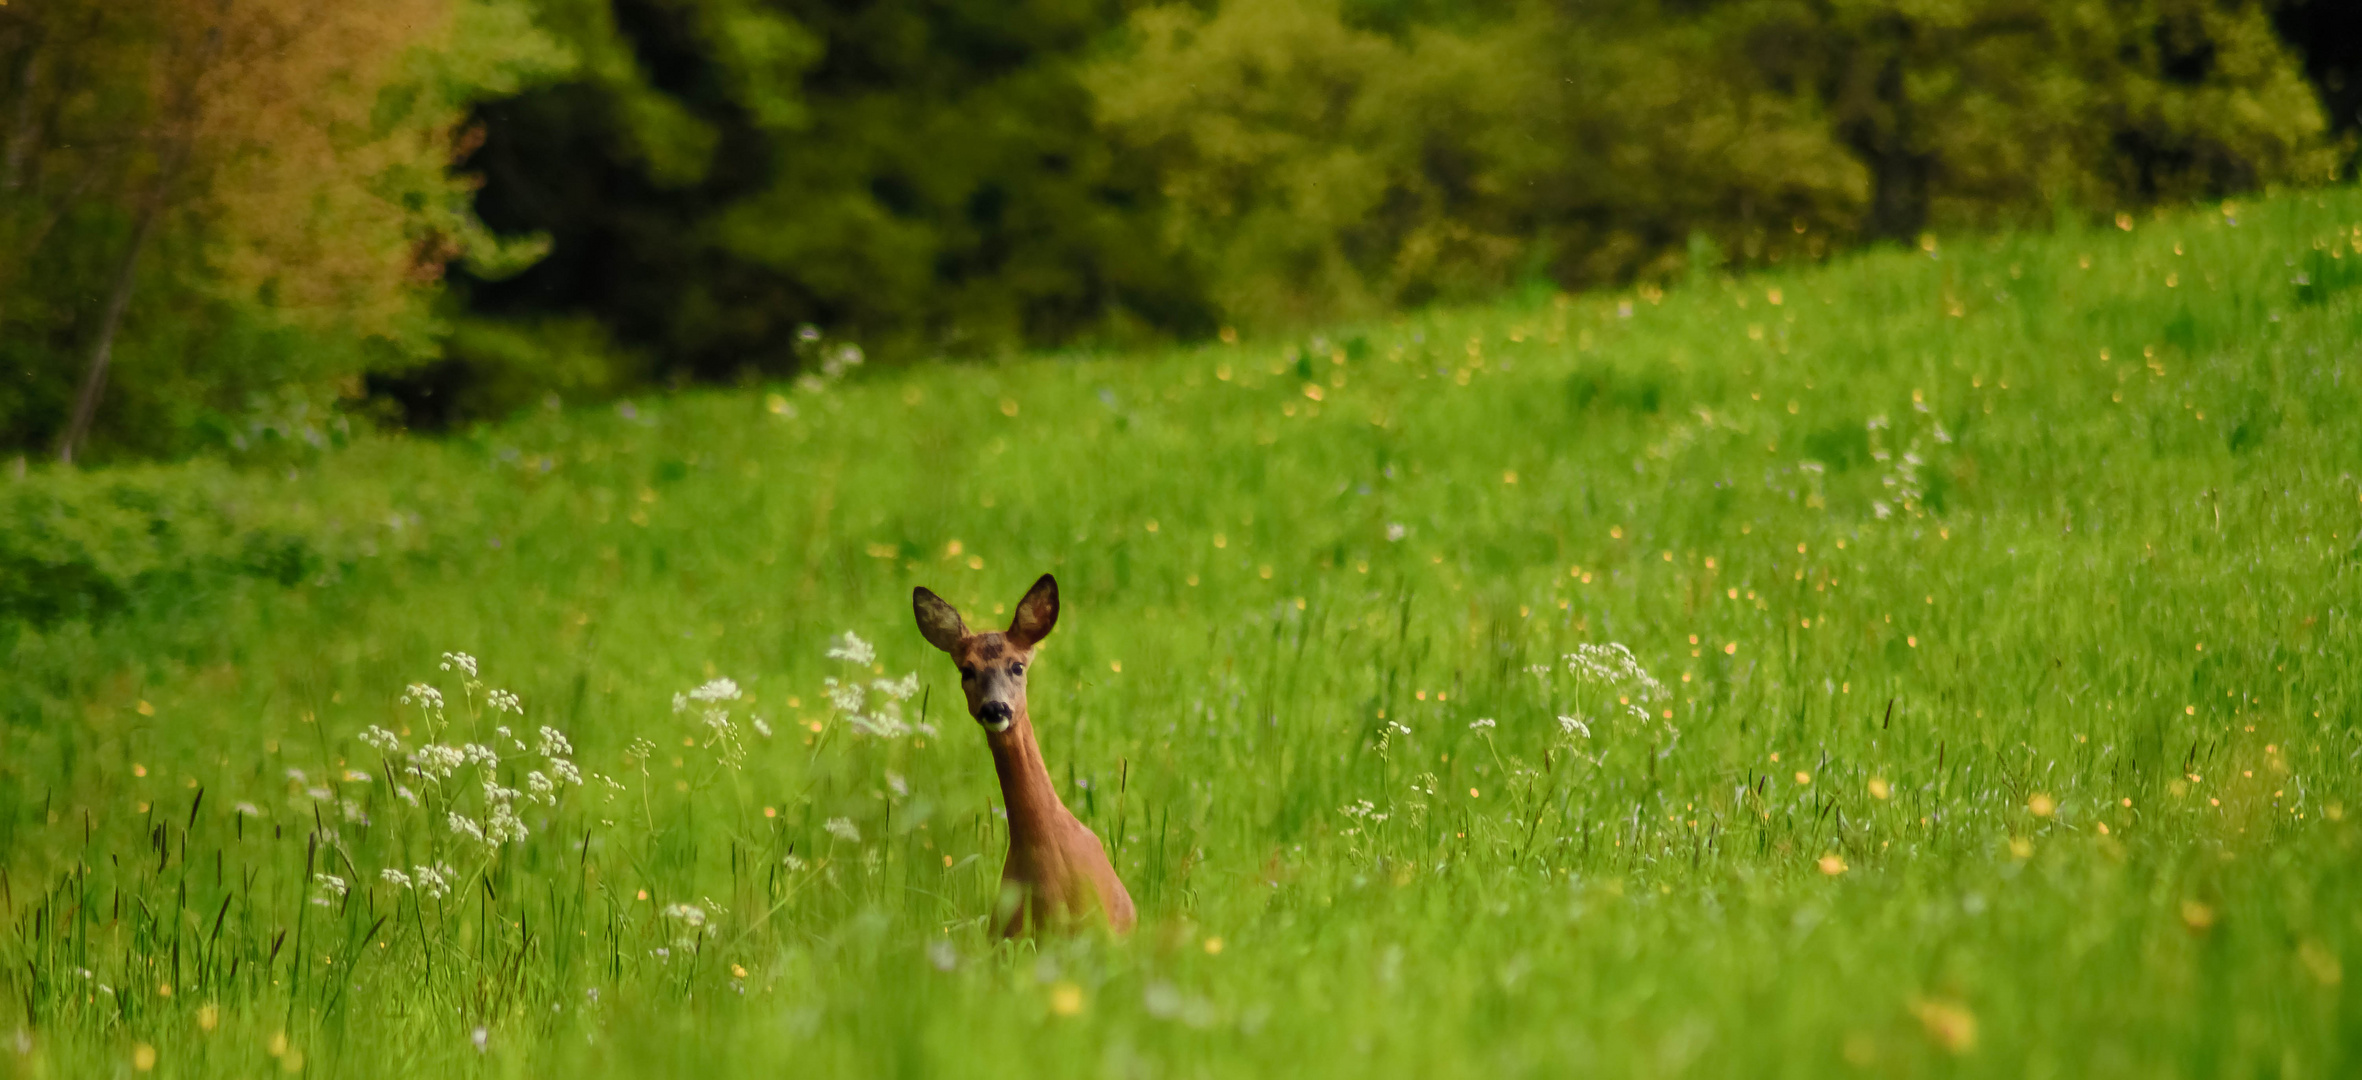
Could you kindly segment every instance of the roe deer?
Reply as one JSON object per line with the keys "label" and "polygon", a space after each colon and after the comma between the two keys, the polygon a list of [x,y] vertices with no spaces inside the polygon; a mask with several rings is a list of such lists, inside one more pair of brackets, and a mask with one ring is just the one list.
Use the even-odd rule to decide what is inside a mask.
{"label": "roe deer", "polygon": [[956,609],[926,588],[917,588],[912,596],[917,624],[926,641],[950,655],[958,666],[969,712],[986,731],[1003,795],[1010,832],[1010,847],[1002,875],[1001,934],[1008,936],[1068,928],[1103,918],[1117,932],[1129,932],[1137,921],[1133,902],[1113,869],[1101,840],[1066,809],[1050,781],[1027,710],[1026,677],[1037,644],[1050,633],[1058,617],[1059,602],[1055,578],[1044,574],[1018,603],[1011,626],[1004,632],[970,633]]}

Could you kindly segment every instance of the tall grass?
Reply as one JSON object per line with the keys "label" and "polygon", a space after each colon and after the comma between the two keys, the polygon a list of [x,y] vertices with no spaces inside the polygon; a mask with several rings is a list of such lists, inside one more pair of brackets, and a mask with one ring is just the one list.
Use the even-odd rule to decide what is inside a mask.
{"label": "tall grass", "polygon": [[[262,522],[301,551],[268,573],[127,571],[106,606],[44,601],[16,620],[0,710],[0,1062],[16,1076],[498,1073],[959,1075],[2336,1076],[2362,1064],[2362,877],[2355,870],[2362,525],[2362,192],[2335,190],[2201,210],[2084,234],[1975,238],[1662,293],[1561,297],[1143,357],[1066,356],[539,413],[441,442],[380,440],[242,475],[192,468],[139,481],[211,508],[210,537]],[[1063,797],[1106,840],[1143,916],[1132,938],[1000,943],[987,930],[1005,836],[987,753],[908,611],[917,584],[990,624],[1041,571],[1059,575],[1065,612],[1031,677],[1034,716]],[[119,480],[40,475],[18,482],[16,535],[80,537],[25,566],[171,565],[181,510],[100,529],[87,505],[146,507]],[[543,724],[567,738],[584,782],[532,786]],[[427,786],[411,754],[432,742],[496,752]],[[483,827],[500,803],[528,835],[489,845],[452,830],[453,812]],[[907,702],[875,685],[917,671]],[[412,683],[443,695],[439,729]]]}

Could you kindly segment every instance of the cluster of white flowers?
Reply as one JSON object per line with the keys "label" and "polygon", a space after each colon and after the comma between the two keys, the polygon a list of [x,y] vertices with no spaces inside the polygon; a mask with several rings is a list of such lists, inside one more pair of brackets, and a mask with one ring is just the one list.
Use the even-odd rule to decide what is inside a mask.
{"label": "cluster of white flowers", "polygon": [[673,695],[673,711],[677,716],[694,712],[707,729],[706,747],[715,751],[719,760],[733,770],[743,763],[745,751],[732,715],[732,703],[742,699],[743,694],[738,684],[728,678],[715,678],[692,690]]}
{"label": "cluster of white flowers", "polygon": [[849,630],[838,638],[832,640],[826,654],[828,658],[845,661],[860,667],[868,667],[877,660],[874,647]]}
{"label": "cluster of white flowers", "polygon": [[314,873],[314,881],[324,895],[339,898],[346,897],[348,890],[348,886],[344,879],[335,875],[324,873]]}
{"label": "cluster of white flowers", "polygon": [[[1665,688],[1640,665],[1632,652],[1621,643],[1581,644],[1563,657],[1566,669],[1587,684],[1620,689],[1630,688],[1646,699],[1653,700],[1664,695]],[[1635,715],[1645,717],[1645,709],[1634,704]]]}
{"label": "cluster of white flowers", "polygon": [[441,899],[448,894],[458,874],[442,862],[432,866],[415,865],[408,874],[398,868],[387,868],[380,871],[380,876],[388,884],[399,889],[414,889],[432,899]]}
{"label": "cluster of white flowers", "polygon": [[1366,799],[1357,801],[1341,808],[1340,812],[1347,816],[1375,823],[1386,821],[1389,815],[1385,812],[1377,810],[1371,801]]}
{"label": "cluster of white flowers", "polygon": [[[1562,657],[1563,670],[1573,676],[1578,690],[1578,705],[1556,717],[1564,734],[1587,739],[1593,737],[1592,724],[1609,717],[1638,726],[1651,723],[1651,706],[1670,696],[1670,691],[1643,667],[1627,647],[1620,643],[1582,644]],[[1559,668],[1545,664],[1527,669],[1546,683]],[[1677,740],[1680,731],[1666,718],[1662,725]],[[1586,716],[1583,703],[1593,704],[1595,710]]]}
{"label": "cluster of white flowers", "polygon": [[1493,730],[1497,725],[1494,719],[1489,717],[1476,719],[1468,725],[1471,730]]}
{"label": "cluster of white flowers", "polygon": [[858,828],[848,818],[837,817],[828,819],[822,827],[831,835],[847,843],[859,843],[861,838]]}
{"label": "cluster of white flowers", "polygon": [[[516,813],[512,802],[503,800],[490,805],[484,828],[484,839],[486,843],[495,846],[508,843],[520,843],[528,837],[528,830]],[[500,789],[513,796],[515,791],[507,789]]]}
{"label": "cluster of white flowers", "polygon": [[[413,683],[401,700],[423,710],[424,735],[419,746],[406,752],[399,734],[372,724],[358,738],[385,757],[390,770],[407,783],[395,783],[394,793],[402,803],[440,813],[445,826],[457,837],[493,848],[526,841],[531,831],[516,809],[519,800],[555,806],[563,784],[581,785],[583,775],[570,759],[573,747],[563,734],[546,725],[539,728],[538,749],[532,750],[506,725],[495,725],[491,742],[441,741],[449,722],[444,694],[431,684]],[[461,674],[471,719],[477,723],[504,715],[523,716],[522,702],[514,692],[484,686],[478,659],[463,652],[445,652],[441,659],[441,670]],[[517,755],[543,759],[525,777],[523,791],[500,783],[504,741]],[[448,886],[429,867],[404,875],[398,870],[385,871],[387,882],[409,888],[414,876],[420,889],[431,892]],[[480,817],[469,814],[458,778],[470,770],[481,791]],[[347,819],[360,820],[358,806],[347,809]],[[346,778],[366,782],[368,776],[356,772]],[[479,700],[489,716],[477,714]]]}
{"label": "cluster of white flowers", "polygon": [[[864,681],[862,672],[845,679],[830,677],[823,679],[823,690],[830,703],[857,731],[877,738],[897,738],[917,733],[937,735],[934,725],[922,721],[915,724],[905,721],[902,704],[919,694],[920,684],[915,671],[897,679],[880,678]],[[832,641],[826,655],[858,669],[870,668],[877,661],[874,647],[849,631]]]}
{"label": "cluster of white flowers", "polygon": [[408,775],[430,782],[446,779],[467,763],[466,755],[457,748],[438,744],[430,744],[421,747],[409,756]]}
{"label": "cluster of white flowers", "polygon": [[798,387],[809,393],[817,393],[846,376],[854,368],[865,363],[865,355],[860,346],[851,342],[842,342],[830,345],[823,342],[823,332],[816,326],[806,324],[798,327],[793,349],[802,373],[797,380]]}
{"label": "cluster of white flowers", "polygon": [[[1872,459],[1887,469],[1880,483],[1894,501],[1891,505],[1886,499],[1873,499],[1872,508],[1875,517],[1884,520],[1899,512],[1916,512],[1924,502],[1925,490],[1919,472],[1927,463],[1920,453],[1921,441],[1915,434],[1899,454],[1888,449],[1881,431],[1892,431],[1893,426],[1883,413],[1866,421]],[[1935,444],[1950,444],[1954,439],[1940,422],[1933,419],[1931,410],[1924,400],[1915,396],[1913,411],[1926,415]]]}

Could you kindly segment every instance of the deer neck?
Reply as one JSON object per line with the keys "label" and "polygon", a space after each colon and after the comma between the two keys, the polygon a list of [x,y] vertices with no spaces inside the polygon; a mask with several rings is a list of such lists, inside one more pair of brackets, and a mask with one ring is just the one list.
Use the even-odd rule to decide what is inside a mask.
{"label": "deer neck", "polygon": [[1007,812],[1013,846],[1037,842],[1051,835],[1053,825],[1067,813],[1050,779],[1027,712],[1020,710],[1007,730],[987,734]]}

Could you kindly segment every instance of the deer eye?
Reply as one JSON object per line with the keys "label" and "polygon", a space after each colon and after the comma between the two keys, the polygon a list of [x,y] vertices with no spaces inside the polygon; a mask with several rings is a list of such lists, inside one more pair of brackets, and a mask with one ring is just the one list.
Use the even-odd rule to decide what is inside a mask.
{"label": "deer eye", "polygon": [[1015,662],[1010,665],[1009,671],[1012,676],[1020,676],[1023,674],[1025,665],[1021,662]]}

